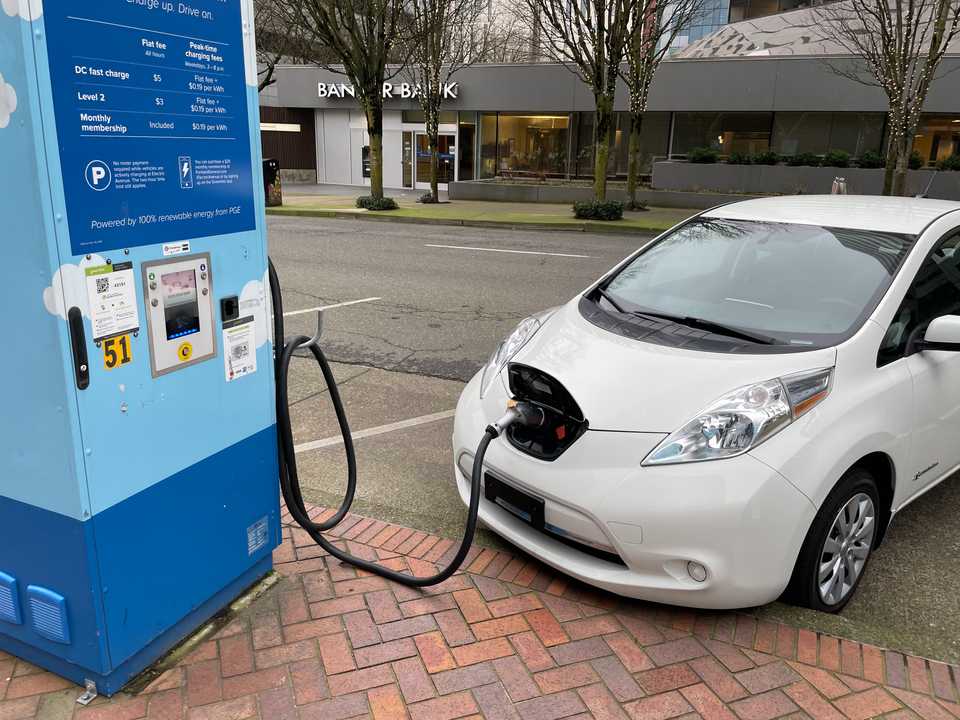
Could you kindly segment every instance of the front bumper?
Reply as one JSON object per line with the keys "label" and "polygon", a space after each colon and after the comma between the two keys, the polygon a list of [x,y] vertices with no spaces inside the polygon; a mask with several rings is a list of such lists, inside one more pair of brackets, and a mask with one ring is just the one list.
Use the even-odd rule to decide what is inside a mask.
{"label": "front bumper", "polygon": [[[582,545],[608,548],[623,561],[619,564],[574,547],[527,524],[500,506],[481,497],[480,518],[488,527],[547,564],[586,583],[632,598],[703,608],[727,609],[760,605],[776,599],[787,586],[802,542],[816,512],[812,503],[777,472],[748,454],[726,460],[657,467],[640,467],[641,460],[664,438],[664,434],[588,431],[557,460],[545,463],[518,451],[502,438],[490,444],[485,459],[485,472],[545,502],[545,520]],[[454,431],[454,470],[461,499],[468,503],[470,481],[457,462],[469,468],[477,444],[487,424],[502,413],[507,394],[498,380],[481,401],[477,377],[466,386],[457,408]],[[687,572],[689,560],[707,568],[707,580],[697,583]]]}

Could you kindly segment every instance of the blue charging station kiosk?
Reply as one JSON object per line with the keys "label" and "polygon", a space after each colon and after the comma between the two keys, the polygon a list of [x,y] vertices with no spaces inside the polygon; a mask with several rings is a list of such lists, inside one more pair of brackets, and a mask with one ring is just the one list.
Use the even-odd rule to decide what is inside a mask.
{"label": "blue charging station kiosk", "polygon": [[271,570],[271,551],[280,540],[275,418],[252,0],[0,0],[0,298],[5,346],[0,361],[0,649],[110,695]]}

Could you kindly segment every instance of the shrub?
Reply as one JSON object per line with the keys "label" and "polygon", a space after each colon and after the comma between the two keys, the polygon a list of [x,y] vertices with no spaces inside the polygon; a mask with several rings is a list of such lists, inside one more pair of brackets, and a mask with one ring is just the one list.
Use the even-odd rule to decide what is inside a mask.
{"label": "shrub", "polygon": [[713,148],[697,147],[690,150],[687,156],[689,163],[709,164],[716,163],[719,158],[719,152]]}
{"label": "shrub", "polygon": [[960,155],[954,154],[938,161],[936,166],[939,171],[960,171]]}
{"label": "shrub", "polygon": [[866,169],[871,169],[884,168],[886,163],[885,159],[880,153],[873,151],[865,151],[855,160],[858,167]]}
{"label": "shrub", "polygon": [[822,163],[823,167],[830,167],[845,168],[850,166],[850,155],[848,152],[841,150],[831,150],[826,153],[823,158]]}
{"label": "shrub", "polygon": [[786,161],[789,166],[818,166],[821,164],[820,157],[813,153],[805,152],[807,153],[800,153],[789,157]]}
{"label": "shrub", "polygon": [[576,218],[588,220],[622,220],[624,207],[623,203],[616,201],[607,201],[603,202],[591,201],[585,202],[578,202],[574,204],[573,211]]}
{"label": "shrub", "polygon": [[362,196],[357,198],[356,203],[356,207],[372,211],[381,211],[398,209],[398,205],[394,199],[389,197],[385,197],[378,199],[371,196]]}
{"label": "shrub", "polygon": [[913,151],[910,155],[908,162],[908,168],[914,170],[921,169],[925,164],[922,157],[919,152]]}
{"label": "shrub", "polygon": [[735,152],[730,154],[727,160],[727,164],[742,165],[749,165],[753,163],[753,159],[749,154],[743,153]]}
{"label": "shrub", "polygon": [[753,156],[753,163],[760,165],[777,165],[781,159],[777,153],[773,151],[764,151]]}

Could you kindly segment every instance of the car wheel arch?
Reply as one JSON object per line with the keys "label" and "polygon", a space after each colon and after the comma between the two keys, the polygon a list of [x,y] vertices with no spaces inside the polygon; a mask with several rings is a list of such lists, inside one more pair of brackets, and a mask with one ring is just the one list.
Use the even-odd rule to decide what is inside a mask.
{"label": "car wheel arch", "polygon": [[852,464],[843,472],[839,474],[834,487],[852,470],[858,468],[868,471],[874,478],[880,498],[880,510],[882,514],[875,547],[879,547],[884,540],[891,518],[896,486],[896,472],[893,459],[886,453],[882,451],[875,451],[865,455]]}

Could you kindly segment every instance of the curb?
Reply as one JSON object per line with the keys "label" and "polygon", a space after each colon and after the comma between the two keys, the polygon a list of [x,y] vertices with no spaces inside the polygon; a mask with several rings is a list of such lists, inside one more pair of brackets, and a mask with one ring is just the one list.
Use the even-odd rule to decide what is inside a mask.
{"label": "curb", "polygon": [[281,217],[311,217],[362,220],[366,221],[462,227],[477,227],[516,230],[529,230],[651,235],[661,233],[673,226],[650,228],[610,225],[603,223],[571,222],[555,223],[519,222],[488,220],[476,220],[432,218],[421,218],[383,214],[378,214],[316,209],[288,209],[266,208],[266,214]]}

